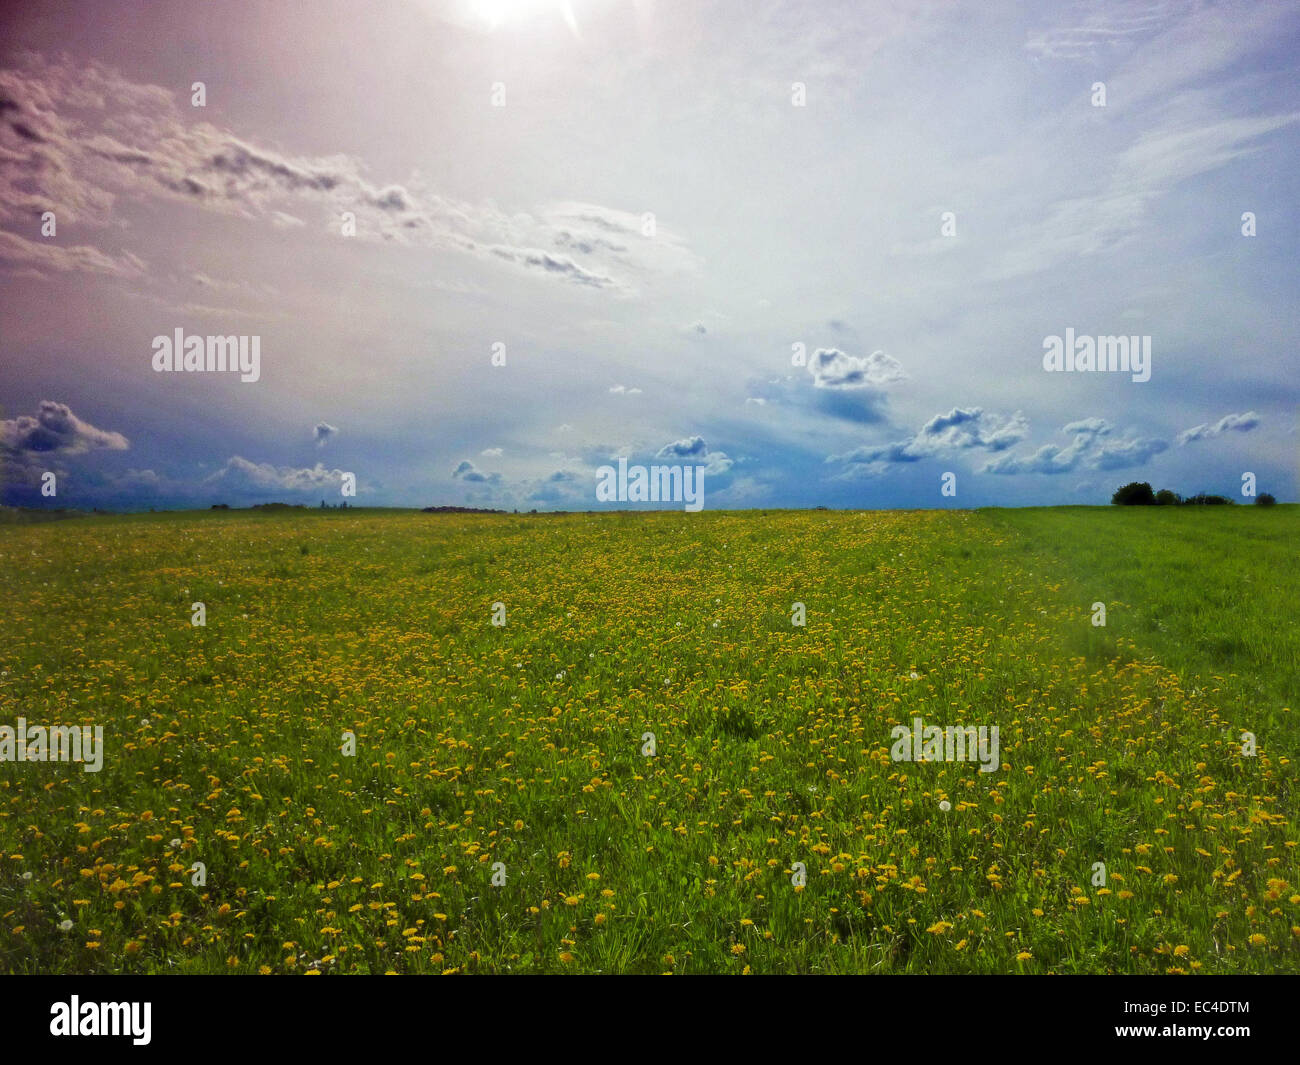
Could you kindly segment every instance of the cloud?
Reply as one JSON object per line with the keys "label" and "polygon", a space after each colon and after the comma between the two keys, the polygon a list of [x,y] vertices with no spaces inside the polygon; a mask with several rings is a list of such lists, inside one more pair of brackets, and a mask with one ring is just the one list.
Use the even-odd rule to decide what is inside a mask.
{"label": "cloud", "polygon": [[701,457],[708,451],[704,440],[701,436],[697,435],[666,444],[656,454],[656,458],[688,458]]}
{"label": "cloud", "polygon": [[996,281],[1044,270],[1065,259],[1116,251],[1133,239],[1149,221],[1156,203],[1180,183],[1215,170],[1259,150],[1255,142],[1300,120],[1300,112],[1259,117],[1221,118],[1185,107],[1162,126],[1146,131],[1107,167],[1107,175],[1089,192],[1059,199],[1030,225],[1025,223],[1010,234],[1007,249],[988,275]]}
{"label": "cloud", "polygon": [[1077,21],[1070,25],[1039,31],[1028,36],[1024,48],[1034,56],[1049,59],[1079,60],[1095,58],[1099,52],[1109,52],[1144,35],[1152,34],[1167,22],[1172,12],[1169,3],[1157,2],[1128,6],[1121,14],[1095,9],[1092,4],[1076,5],[1071,17]]}
{"label": "cloud", "polygon": [[500,447],[490,447],[480,452],[481,457],[500,458],[503,453],[503,449]]}
{"label": "cloud", "polygon": [[264,492],[270,490],[281,490],[293,492],[303,492],[336,487],[342,482],[343,470],[327,469],[318,463],[312,468],[277,467],[267,463],[255,463],[240,456],[231,456],[222,468],[204,479],[203,484],[220,486],[243,492]]}
{"label": "cloud", "polygon": [[882,386],[907,378],[900,364],[882,351],[875,351],[862,359],[833,347],[818,347],[806,368],[813,379],[813,388],[807,387],[807,378],[797,371],[778,377],[751,377],[744,385],[750,396],[745,403],[779,403],[791,410],[829,416],[863,425],[884,422],[888,396]]}
{"label": "cloud", "polygon": [[829,456],[826,461],[860,467],[871,473],[883,472],[888,466],[916,462],[925,459],[972,449],[994,452],[1003,451],[1023,439],[1028,430],[1028,422],[1019,410],[1006,418],[988,413],[979,407],[967,408],[954,408],[946,414],[938,414],[925,423],[911,439],[873,446],[861,447],[843,454]]}
{"label": "cloud", "polygon": [[39,276],[45,276],[42,271],[98,273],[128,279],[139,278],[145,271],[145,263],[136,256],[127,252],[117,259],[89,245],[60,245],[51,241],[31,241],[9,232],[0,231],[0,261],[35,270]]}
{"label": "cloud", "polygon": [[[552,504],[579,502],[586,493],[585,479],[568,470],[557,470],[535,484],[526,497],[528,501]],[[594,480],[591,484],[591,497],[594,501]]]}
{"label": "cloud", "polygon": [[706,474],[715,476],[727,472],[735,463],[723,452],[709,450],[703,438],[697,435],[678,440],[665,445],[654,456],[659,459],[683,459],[692,460],[692,464],[702,466]]}
{"label": "cloud", "polygon": [[1002,451],[1023,439],[1027,432],[1028,426],[1024,415],[1018,411],[1006,420],[1000,420],[976,407],[968,409],[955,408],[945,415],[936,415],[921,428],[914,442],[925,450],[934,452],[973,448],[979,448],[995,452]]}
{"label": "cloud", "polygon": [[1060,432],[1073,438],[1065,447],[1047,443],[1026,456],[1005,455],[986,464],[982,472],[1007,475],[1029,473],[1052,475],[1069,473],[1079,469],[1107,471],[1143,466],[1152,457],[1168,449],[1168,442],[1159,439],[1129,436],[1122,439],[1113,439],[1113,427],[1102,418],[1090,418],[1066,424]]}
{"label": "cloud", "polygon": [[498,483],[502,476],[498,473],[485,473],[477,468],[470,460],[463,460],[452,470],[452,477],[471,483]]}
{"label": "cloud", "polygon": [[6,456],[21,463],[28,463],[37,456],[74,456],[94,450],[128,450],[129,441],[120,433],[99,429],[76,416],[66,404],[43,399],[35,416],[26,415],[0,421],[0,448]]}
{"label": "cloud", "polygon": [[609,393],[614,394],[632,395],[641,394],[642,390],[637,387],[626,387],[620,383],[609,388]]}
{"label": "cloud", "polygon": [[133,491],[156,492],[164,487],[164,479],[152,469],[141,469],[128,468],[123,474],[110,478],[110,483],[114,489],[122,491]]}
{"label": "cloud", "polygon": [[[533,275],[626,294],[635,290],[635,280],[649,273],[694,268],[697,261],[680,239],[659,224],[645,237],[642,217],[599,205],[561,203],[511,215],[490,204],[452,200],[429,189],[417,178],[405,184],[371,182],[363,161],[347,155],[301,156],[274,150],[205,121],[196,121],[165,88],[135,84],[107,65],[24,53],[16,66],[0,71],[0,219],[26,221],[57,204],[60,220],[104,227],[112,223],[118,198],[171,200],[202,210],[267,221],[281,229],[299,229],[314,210],[319,226],[337,228],[343,211],[356,215],[356,239],[447,249],[509,263]],[[119,261],[89,248],[54,250],[10,236],[5,251],[28,262],[39,256],[53,269],[79,268],[121,273],[142,267],[132,256]]]}
{"label": "cloud", "polygon": [[1248,432],[1256,428],[1261,422],[1260,416],[1253,411],[1240,414],[1228,414],[1212,425],[1201,424],[1181,432],[1175,438],[1177,444],[1182,447],[1191,442],[1216,437],[1228,431]]}
{"label": "cloud", "polygon": [[865,358],[852,356],[834,348],[818,348],[808,363],[808,370],[813,375],[814,387],[828,389],[851,389],[882,385],[894,381],[905,379],[906,375],[897,361],[878,349]]}
{"label": "cloud", "polygon": [[588,286],[598,288],[624,288],[608,276],[588,270],[569,257],[532,249],[522,249],[499,246],[494,246],[489,249],[492,254],[509,262],[529,267],[539,268],[548,273]]}
{"label": "cloud", "polygon": [[549,237],[549,244],[573,255],[602,257],[630,268],[666,273],[695,272],[702,263],[680,237],[657,220],[647,216],[585,202],[563,202],[546,206],[540,212],[540,224]]}
{"label": "cloud", "polygon": [[339,432],[337,428],[322,421],[317,423],[314,429],[314,438],[318,447],[323,447],[327,442],[331,438]]}
{"label": "cloud", "polygon": [[[749,402],[754,405],[779,404],[798,415],[824,415],[862,425],[881,423],[886,420],[888,395],[884,388],[873,383],[817,386],[815,373],[811,388],[807,376],[797,371],[777,377],[750,377],[742,383]],[[841,378],[840,369],[850,378],[855,375],[855,367],[840,364],[839,370],[833,370],[836,381]],[[889,375],[889,367],[877,360],[876,374]],[[857,363],[865,363],[869,360],[853,359]]]}

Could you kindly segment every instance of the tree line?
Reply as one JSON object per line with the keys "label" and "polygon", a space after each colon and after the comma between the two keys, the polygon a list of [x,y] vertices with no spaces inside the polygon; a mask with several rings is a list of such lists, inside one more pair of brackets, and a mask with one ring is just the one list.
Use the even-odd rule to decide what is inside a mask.
{"label": "tree line", "polygon": [[[1186,498],[1167,488],[1155,492],[1149,482],[1132,482],[1118,488],[1110,499],[1113,505],[1165,505],[1169,506],[1202,505],[1232,505],[1234,500],[1226,496],[1210,494],[1202,492]],[[1275,497],[1269,493],[1263,493],[1255,498],[1256,505],[1269,506],[1276,504]]]}

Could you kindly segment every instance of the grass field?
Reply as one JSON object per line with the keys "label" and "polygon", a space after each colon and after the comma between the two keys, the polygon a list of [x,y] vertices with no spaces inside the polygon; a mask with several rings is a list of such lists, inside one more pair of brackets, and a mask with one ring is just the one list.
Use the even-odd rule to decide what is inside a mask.
{"label": "grass field", "polygon": [[[0,529],[4,641],[0,649],[0,724],[102,724],[108,749],[100,773],[59,763],[0,763],[0,970],[8,972],[1072,972],[1300,972],[1300,885],[1296,800],[1300,507],[1071,509],[965,512],[779,512],[494,516],[352,511],[111,516]],[[917,716],[927,724],[999,727],[999,769],[985,773],[975,761],[894,762],[890,729]],[[206,626],[191,625],[193,602],[206,604]],[[1106,626],[1093,625],[1093,602],[1106,604]]]}

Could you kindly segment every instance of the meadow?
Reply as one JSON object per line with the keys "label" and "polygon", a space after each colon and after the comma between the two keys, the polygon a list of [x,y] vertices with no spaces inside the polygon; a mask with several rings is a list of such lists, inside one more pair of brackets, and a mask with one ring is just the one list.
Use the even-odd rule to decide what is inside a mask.
{"label": "meadow", "polygon": [[[1296,800],[1300,506],[1211,508],[1072,508],[972,511],[653,513],[479,515],[357,510],[130,515],[0,527],[0,723],[103,725],[107,750],[100,773],[61,763],[0,763],[0,971],[14,973],[1300,973],[1300,886]],[[890,729],[919,717],[927,724],[999,727],[999,768],[986,774],[975,761],[894,762]]]}

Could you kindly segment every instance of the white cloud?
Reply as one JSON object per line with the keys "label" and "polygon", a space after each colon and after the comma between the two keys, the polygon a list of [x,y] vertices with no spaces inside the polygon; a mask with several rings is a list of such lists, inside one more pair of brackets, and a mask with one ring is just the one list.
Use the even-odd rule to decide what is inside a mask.
{"label": "white cloud", "polygon": [[[0,71],[0,96],[6,120],[0,124],[0,219],[27,219],[56,204],[62,220],[105,227],[114,219],[118,198],[171,200],[204,210],[269,221],[276,227],[294,229],[306,224],[300,214],[314,212],[318,226],[336,228],[344,210],[356,215],[356,239],[441,248],[509,263],[533,275],[629,294],[647,273],[695,268],[696,261],[678,236],[656,224],[652,238],[643,236],[640,216],[593,204],[559,203],[528,213],[509,214],[490,204],[454,200],[431,191],[416,177],[405,185],[372,183],[361,160],[347,155],[311,156],[285,154],[207,122],[193,121],[171,93],[159,87],[135,84],[104,64],[47,59],[28,53],[17,67]],[[89,269],[123,274],[138,273],[143,264],[130,255],[118,261],[94,249],[33,245],[9,234],[0,252],[55,269]]]}
{"label": "white cloud", "polygon": [[930,457],[949,455],[972,449],[993,452],[1003,451],[1023,439],[1028,430],[1027,420],[1019,410],[1007,418],[989,413],[978,407],[954,408],[946,414],[938,414],[925,423],[912,438],[881,445],[859,447],[843,454],[829,456],[826,462],[841,463],[872,473],[882,472],[890,466],[917,462]]}
{"label": "white cloud", "polygon": [[224,466],[203,480],[204,485],[228,486],[231,490],[261,492],[272,490],[303,492],[336,487],[341,483],[343,471],[336,469],[326,469],[319,463],[309,468],[276,467],[268,463],[255,463],[238,455],[230,457]]}
{"label": "white cloud", "polygon": [[1228,414],[1212,424],[1201,424],[1180,432],[1175,439],[1178,446],[1184,446],[1191,442],[1216,437],[1228,431],[1248,432],[1259,426],[1261,419],[1253,410],[1239,414]]}
{"label": "white cloud", "polygon": [[1027,456],[1009,454],[985,464],[984,472],[1004,475],[1030,473],[1053,475],[1067,473],[1080,469],[1106,471],[1130,468],[1143,465],[1156,455],[1168,449],[1168,443],[1157,438],[1130,436],[1119,439],[1113,439],[1113,427],[1102,418],[1090,418],[1067,424],[1060,431],[1073,439],[1065,446],[1046,444]]}
{"label": "white cloud", "polygon": [[878,349],[865,357],[851,356],[836,348],[818,348],[808,362],[808,370],[812,374],[815,387],[833,389],[877,386],[904,379],[906,375],[898,361]]}

